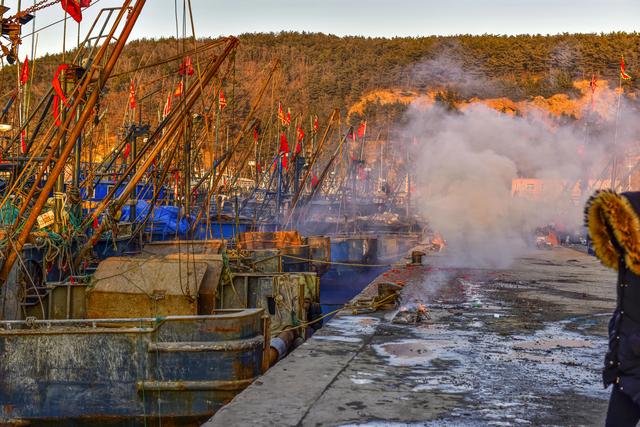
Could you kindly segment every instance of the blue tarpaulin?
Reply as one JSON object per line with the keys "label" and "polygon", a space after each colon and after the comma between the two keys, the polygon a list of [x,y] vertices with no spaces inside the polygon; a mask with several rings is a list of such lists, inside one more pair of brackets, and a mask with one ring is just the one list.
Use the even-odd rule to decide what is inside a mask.
{"label": "blue tarpaulin", "polygon": [[[154,222],[154,232],[165,234],[175,234],[177,230],[179,235],[183,235],[189,230],[189,224],[184,216],[178,220],[180,216],[180,208],[173,206],[156,206],[153,211],[150,221]],[[143,221],[145,218],[151,206],[149,203],[143,200],[139,200],[136,205],[136,217],[137,221]],[[130,206],[123,206],[121,220],[127,221],[131,221],[130,214]]]}

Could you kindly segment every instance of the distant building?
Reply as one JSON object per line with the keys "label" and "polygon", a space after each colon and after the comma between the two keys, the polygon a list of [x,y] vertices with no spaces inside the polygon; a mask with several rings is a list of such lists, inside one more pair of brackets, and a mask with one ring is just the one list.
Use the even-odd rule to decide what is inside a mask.
{"label": "distant building", "polygon": [[[583,202],[587,196],[580,187],[580,181],[575,181],[571,182],[564,180],[552,179],[522,178],[512,179],[511,192],[513,197],[523,198],[530,200],[544,200],[563,199],[568,196],[570,200],[577,204]],[[601,180],[603,181],[590,180],[587,187],[584,191],[588,193],[597,189],[604,188],[609,188],[610,180]]]}

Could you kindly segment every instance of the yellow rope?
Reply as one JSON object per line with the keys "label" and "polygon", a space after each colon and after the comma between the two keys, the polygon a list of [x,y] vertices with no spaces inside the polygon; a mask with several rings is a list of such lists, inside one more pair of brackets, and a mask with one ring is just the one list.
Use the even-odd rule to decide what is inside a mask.
{"label": "yellow rope", "polygon": [[325,264],[334,265],[339,265],[359,267],[391,267],[395,264],[372,264],[352,263],[348,263],[332,261],[327,261],[311,259],[293,256],[293,255],[282,254],[278,254],[263,258],[252,263],[253,266],[271,259],[279,257],[284,257],[292,259],[297,260],[308,262]]}

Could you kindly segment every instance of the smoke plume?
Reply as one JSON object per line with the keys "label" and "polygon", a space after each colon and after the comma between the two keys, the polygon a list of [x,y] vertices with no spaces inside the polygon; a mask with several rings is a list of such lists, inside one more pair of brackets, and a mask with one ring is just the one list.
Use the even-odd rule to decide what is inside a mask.
{"label": "smoke plume", "polygon": [[[425,103],[417,101],[409,108],[402,134],[405,141],[417,141],[412,145],[413,171],[416,187],[416,205],[431,227],[446,239],[450,265],[456,266],[498,268],[506,267],[532,244],[534,228],[550,225],[569,231],[581,230],[583,203],[595,186],[608,186],[607,176],[607,166],[614,151],[627,154],[631,152],[640,133],[636,114],[623,100],[621,108],[615,113],[564,123],[546,113],[532,108],[525,117],[498,112],[480,103],[469,103],[459,111],[447,111],[436,104],[425,107]],[[525,194],[512,194],[512,181],[518,178],[531,178],[543,183],[544,191],[536,197]],[[621,162],[619,177],[627,171],[627,163]],[[585,100],[585,108],[589,108],[589,101]],[[618,107],[613,102],[609,109]]]}

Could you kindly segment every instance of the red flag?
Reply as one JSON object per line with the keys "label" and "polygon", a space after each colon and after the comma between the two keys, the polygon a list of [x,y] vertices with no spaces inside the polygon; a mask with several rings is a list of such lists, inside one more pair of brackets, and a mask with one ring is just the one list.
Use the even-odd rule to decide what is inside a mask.
{"label": "red flag", "polygon": [[60,75],[62,71],[66,71],[68,68],[68,64],[61,64],[57,69],[55,73],[52,81],[52,85],[57,96],[61,99],[64,104],[68,106],[68,101],[65,95],[62,90],[60,82]]}
{"label": "red flag", "polygon": [[297,142],[294,150],[294,154],[297,155],[301,152],[301,143],[299,142]]}
{"label": "red flag", "polygon": [[94,217],[93,220],[93,229],[97,229],[99,226],[98,218],[96,217]]}
{"label": "red flag", "polygon": [[219,106],[220,110],[222,110],[227,106],[227,102],[222,89],[220,89],[219,96]]}
{"label": "red flag", "polygon": [[60,74],[64,71],[68,69],[68,64],[61,64],[57,69],[55,73],[52,81],[52,85],[55,93],[54,97],[53,108],[53,113],[56,127],[61,125],[60,114],[60,99],[66,105],[68,106],[68,100],[62,90],[60,82]]}
{"label": "red flag", "polygon": [[[78,0],[61,0],[61,6],[75,21],[79,23],[82,21],[81,2]],[[86,0],[85,1],[82,3],[86,3]]]}
{"label": "red flag", "polygon": [[26,56],[24,61],[22,65],[20,76],[20,85],[25,86],[28,80],[29,73],[29,69],[28,56]]}
{"label": "red flag", "polygon": [[316,133],[318,130],[319,129],[318,118],[319,117],[315,116],[314,115],[313,128],[314,133]]}
{"label": "red flag", "polygon": [[278,117],[280,121],[283,126],[286,124],[286,118],[284,114],[283,108],[281,103],[279,101],[278,108]]}
{"label": "red flag", "polygon": [[259,134],[256,127],[255,129],[254,127],[253,132],[253,136],[254,142],[256,142],[257,143],[259,138]]}
{"label": "red flag", "polygon": [[284,170],[288,170],[288,153],[284,153],[282,157],[282,166]]}
{"label": "red flag", "polygon": [[626,68],[624,58],[625,57],[621,56],[620,65],[620,78],[624,80],[627,80],[631,79],[631,76],[626,73]]}
{"label": "red flag", "polygon": [[258,173],[262,173],[262,167],[260,163],[256,163],[256,169]]}
{"label": "red flag", "polygon": [[90,6],[91,0],[80,0],[80,7],[85,8]]}
{"label": "red flag", "polygon": [[302,128],[298,125],[297,130],[297,141],[299,142],[303,140],[305,136],[305,134]]}
{"label": "red flag", "polygon": [[167,100],[164,107],[163,112],[163,119],[167,117],[165,116],[168,116],[171,110],[171,98],[172,100],[171,92],[169,92],[168,95]]}
{"label": "red flag", "polygon": [[314,173],[311,180],[311,184],[312,188],[314,188],[318,185],[319,181],[319,180],[315,173]]}
{"label": "red flag", "polygon": [[182,80],[178,83],[178,84],[174,92],[174,97],[178,97],[182,96],[183,92],[184,84]]}
{"label": "red flag", "polygon": [[179,73],[181,75],[188,75],[190,76],[194,74],[194,70],[192,64],[192,62],[190,56],[186,56],[188,57],[185,57],[181,65],[180,64]]}
{"label": "red flag", "polygon": [[362,121],[358,128],[358,136],[359,138],[363,138],[366,133],[366,121],[363,122]]}
{"label": "red flag", "polygon": [[280,142],[279,153],[287,153],[291,150],[289,150],[288,142],[286,136],[284,132],[281,133]]}
{"label": "red flag", "polygon": [[123,151],[122,154],[124,161],[126,161],[131,151],[131,147],[130,143],[127,142]]}
{"label": "red flag", "polygon": [[131,109],[135,109],[136,107],[135,88],[133,78],[130,83],[129,100],[129,104]]}
{"label": "red flag", "polygon": [[27,150],[26,142],[25,140],[26,134],[26,130],[23,129],[21,133],[21,152],[22,154],[26,154]]}

